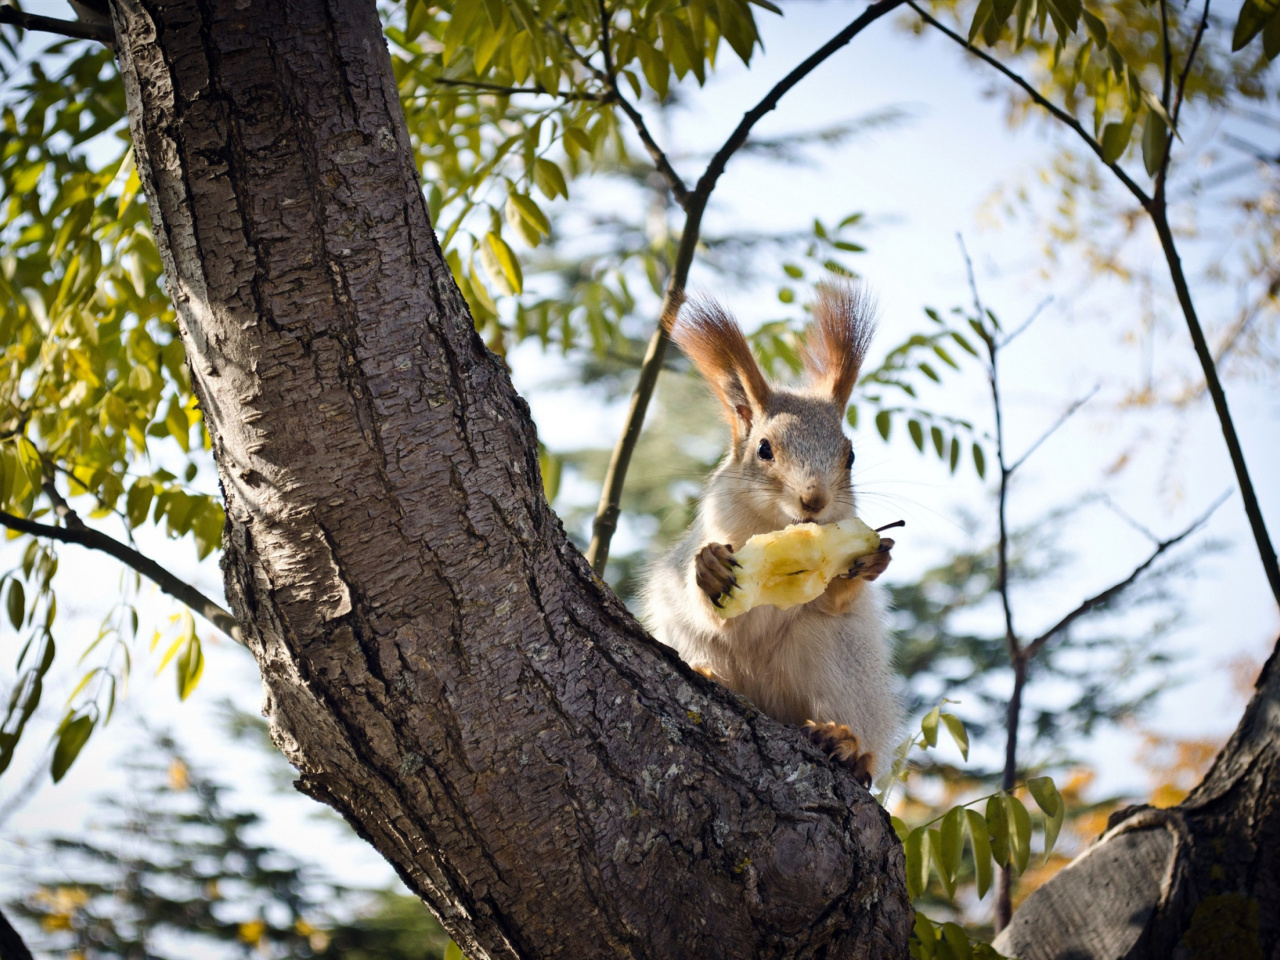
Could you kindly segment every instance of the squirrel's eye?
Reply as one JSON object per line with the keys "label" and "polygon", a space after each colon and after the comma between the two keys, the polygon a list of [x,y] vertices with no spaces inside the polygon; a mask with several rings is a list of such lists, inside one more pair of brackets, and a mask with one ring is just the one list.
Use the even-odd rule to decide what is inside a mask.
{"label": "squirrel's eye", "polygon": [[773,451],[769,440],[762,439],[758,447],[757,452],[759,459],[766,460],[773,460]]}
{"label": "squirrel's eye", "polygon": [[852,469],[855,460],[855,456],[854,452],[851,447],[849,451],[847,459],[846,469]]}

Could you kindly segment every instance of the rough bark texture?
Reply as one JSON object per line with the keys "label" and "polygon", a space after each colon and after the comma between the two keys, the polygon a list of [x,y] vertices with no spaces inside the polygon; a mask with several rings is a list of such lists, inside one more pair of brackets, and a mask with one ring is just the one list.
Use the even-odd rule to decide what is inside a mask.
{"label": "rough bark texture", "polygon": [[647,636],[571,547],[542,495],[532,425],[502,366],[482,345],[436,246],[373,0],[116,0],[114,17],[138,163],[227,499],[225,568],[229,597],[261,667],[274,738],[301,773],[300,788],[338,809],[425,900],[472,957],[904,957],[911,921],[900,848],[884,814],[863,790],[801,738],[685,669]]}
{"label": "rough bark texture", "polygon": [[1266,960],[1280,959],[1280,644],[1264,668],[1243,719],[1202,783],[1179,807],[1162,813],[1143,808],[1124,810],[1112,817],[1114,835],[1087,852],[1028,898],[994,946],[1004,954],[1024,960]]}

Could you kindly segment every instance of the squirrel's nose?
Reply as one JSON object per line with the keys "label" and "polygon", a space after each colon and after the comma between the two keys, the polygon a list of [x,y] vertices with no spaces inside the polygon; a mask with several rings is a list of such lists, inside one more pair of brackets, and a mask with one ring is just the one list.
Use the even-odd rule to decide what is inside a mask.
{"label": "squirrel's nose", "polygon": [[828,499],[824,491],[811,489],[801,496],[800,503],[804,511],[809,514],[815,515],[821,512],[827,504]]}

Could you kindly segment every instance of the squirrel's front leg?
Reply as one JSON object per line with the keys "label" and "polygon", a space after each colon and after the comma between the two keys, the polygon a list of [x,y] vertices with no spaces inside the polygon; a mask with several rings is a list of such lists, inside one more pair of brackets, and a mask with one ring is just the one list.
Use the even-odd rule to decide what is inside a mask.
{"label": "squirrel's front leg", "polygon": [[729,595],[738,584],[733,570],[741,565],[733,557],[733,547],[727,544],[708,543],[698,553],[695,559],[695,583],[706,595],[712,604],[718,608],[722,606],[721,600]]}
{"label": "squirrel's front leg", "polygon": [[876,553],[861,557],[854,561],[849,570],[830,581],[824,593],[810,603],[822,612],[837,616],[845,613],[852,605],[862,591],[864,582],[874,581],[884,572],[891,560],[891,550],[895,542],[889,538],[882,538],[879,549]]}

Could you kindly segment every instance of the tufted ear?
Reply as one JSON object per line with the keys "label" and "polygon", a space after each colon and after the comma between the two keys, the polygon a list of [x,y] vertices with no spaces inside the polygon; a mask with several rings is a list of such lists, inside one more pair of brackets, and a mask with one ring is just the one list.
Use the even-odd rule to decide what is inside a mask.
{"label": "tufted ear", "polygon": [[718,303],[709,299],[696,299],[686,303],[668,322],[669,333],[710,384],[721,401],[736,444],[755,418],[764,416],[770,395],[770,387],[756,361],[738,324]]}
{"label": "tufted ear", "polygon": [[811,384],[829,397],[842,414],[857,381],[861,366],[875,328],[875,306],[873,298],[862,287],[849,283],[820,285],[813,307],[814,319],[801,352],[801,358]]}

